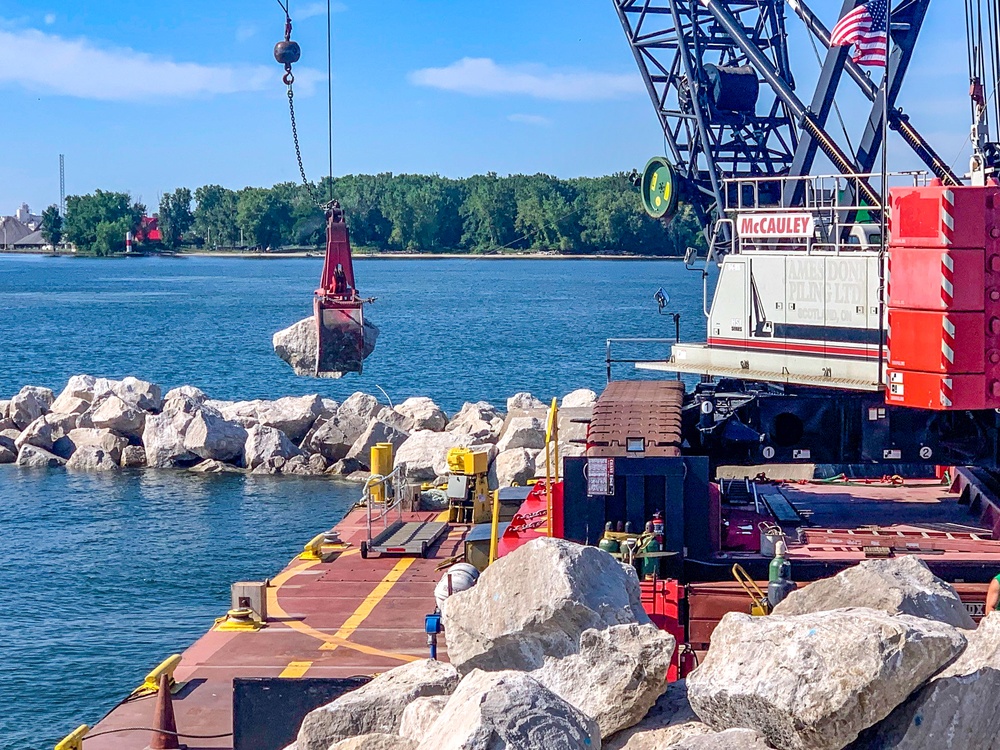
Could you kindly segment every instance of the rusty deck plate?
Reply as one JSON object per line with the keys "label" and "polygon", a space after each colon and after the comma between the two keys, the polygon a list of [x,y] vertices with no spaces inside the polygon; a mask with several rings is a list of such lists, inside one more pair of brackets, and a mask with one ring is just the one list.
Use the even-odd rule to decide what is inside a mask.
{"label": "rusty deck plate", "polygon": [[[588,438],[588,455],[594,457],[624,456],[671,457],[680,455],[681,437],[681,408],[683,403],[684,385],[678,381],[616,381],[608,384],[595,406]],[[627,438],[640,438],[644,440],[644,452],[627,452]]]}

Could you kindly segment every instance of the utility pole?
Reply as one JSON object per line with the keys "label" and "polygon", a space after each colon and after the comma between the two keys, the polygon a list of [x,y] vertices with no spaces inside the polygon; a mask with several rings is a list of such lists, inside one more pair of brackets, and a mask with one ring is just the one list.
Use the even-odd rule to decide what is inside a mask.
{"label": "utility pole", "polygon": [[65,166],[64,155],[60,153],[59,158],[60,190],[60,196],[59,211],[61,216],[65,217],[66,210],[65,199]]}

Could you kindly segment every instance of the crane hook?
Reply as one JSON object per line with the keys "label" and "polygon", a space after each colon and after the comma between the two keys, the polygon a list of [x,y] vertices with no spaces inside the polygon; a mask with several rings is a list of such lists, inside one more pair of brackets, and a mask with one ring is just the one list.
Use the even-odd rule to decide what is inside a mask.
{"label": "crane hook", "polygon": [[285,72],[282,80],[286,85],[291,86],[294,81],[294,76],[292,72],[292,64],[297,63],[301,57],[301,49],[299,44],[291,39],[292,27],[291,19],[286,10],[285,35],[284,40],[280,41],[275,45],[274,54],[276,61],[284,66]]}

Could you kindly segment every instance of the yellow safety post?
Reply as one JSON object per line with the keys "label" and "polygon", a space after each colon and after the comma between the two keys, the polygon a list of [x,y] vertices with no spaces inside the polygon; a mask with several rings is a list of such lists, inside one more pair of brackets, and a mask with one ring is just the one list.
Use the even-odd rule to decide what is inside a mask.
{"label": "yellow safety post", "polygon": [[174,654],[163,661],[145,677],[143,684],[132,693],[133,697],[155,693],[159,691],[160,678],[165,673],[168,678],[168,682],[173,690],[176,683],[174,679],[174,673],[181,660],[181,654]]}
{"label": "yellow safety post", "polygon": [[55,745],[55,750],[82,750],[84,737],[90,731],[90,727],[85,724],[79,727],[66,737]]}
{"label": "yellow safety post", "polygon": [[[557,399],[553,397],[547,421],[545,444],[546,458],[547,536],[552,537],[553,533],[552,521],[553,513],[552,494],[553,476],[557,484],[559,480],[558,455],[558,412]],[[551,448],[553,439],[555,443],[555,449]]]}
{"label": "yellow safety post", "polygon": [[492,565],[497,558],[498,548],[498,532],[500,512],[499,490],[495,490],[493,494],[492,523],[490,551],[488,565]]}
{"label": "yellow safety post", "polygon": [[298,558],[305,560],[320,561],[324,560],[322,548],[325,541],[325,535],[321,532],[304,545],[303,551]]}
{"label": "yellow safety post", "polygon": [[[385,477],[391,473],[393,468],[393,445],[389,443],[379,443],[371,448],[370,453],[371,475]],[[371,501],[377,504],[384,504],[386,500],[385,482],[372,483],[369,488]]]}

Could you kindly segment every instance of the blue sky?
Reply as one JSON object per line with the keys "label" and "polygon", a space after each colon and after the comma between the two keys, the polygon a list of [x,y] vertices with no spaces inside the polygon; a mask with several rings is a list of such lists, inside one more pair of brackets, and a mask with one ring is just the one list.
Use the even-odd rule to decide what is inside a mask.
{"label": "blue sky", "polygon": [[[154,208],[161,192],[215,182],[234,188],[297,179],[284,88],[270,50],[283,33],[283,16],[275,0],[126,2],[122,0],[0,0],[0,131],[5,139],[0,167],[0,214],[10,213],[24,200],[36,211],[58,200],[58,153],[66,153],[68,194],[80,194],[97,188],[127,190]],[[334,1],[335,172],[419,172],[458,177],[484,171],[594,175],[638,167],[662,148],[662,137],[610,0],[467,2],[451,0]],[[956,157],[964,172],[968,115],[963,26],[958,2],[936,1],[900,103],[948,161]],[[316,179],[326,170],[325,1],[291,0],[296,39],[303,47],[298,98],[300,128],[307,171]],[[818,64],[803,29],[789,9],[793,63],[801,96],[809,100]],[[867,105],[846,81],[841,105],[851,133]],[[814,0],[812,7],[832,27],[841,0]],[[895,167],[917,165],[898,144],[891,151]]]}

